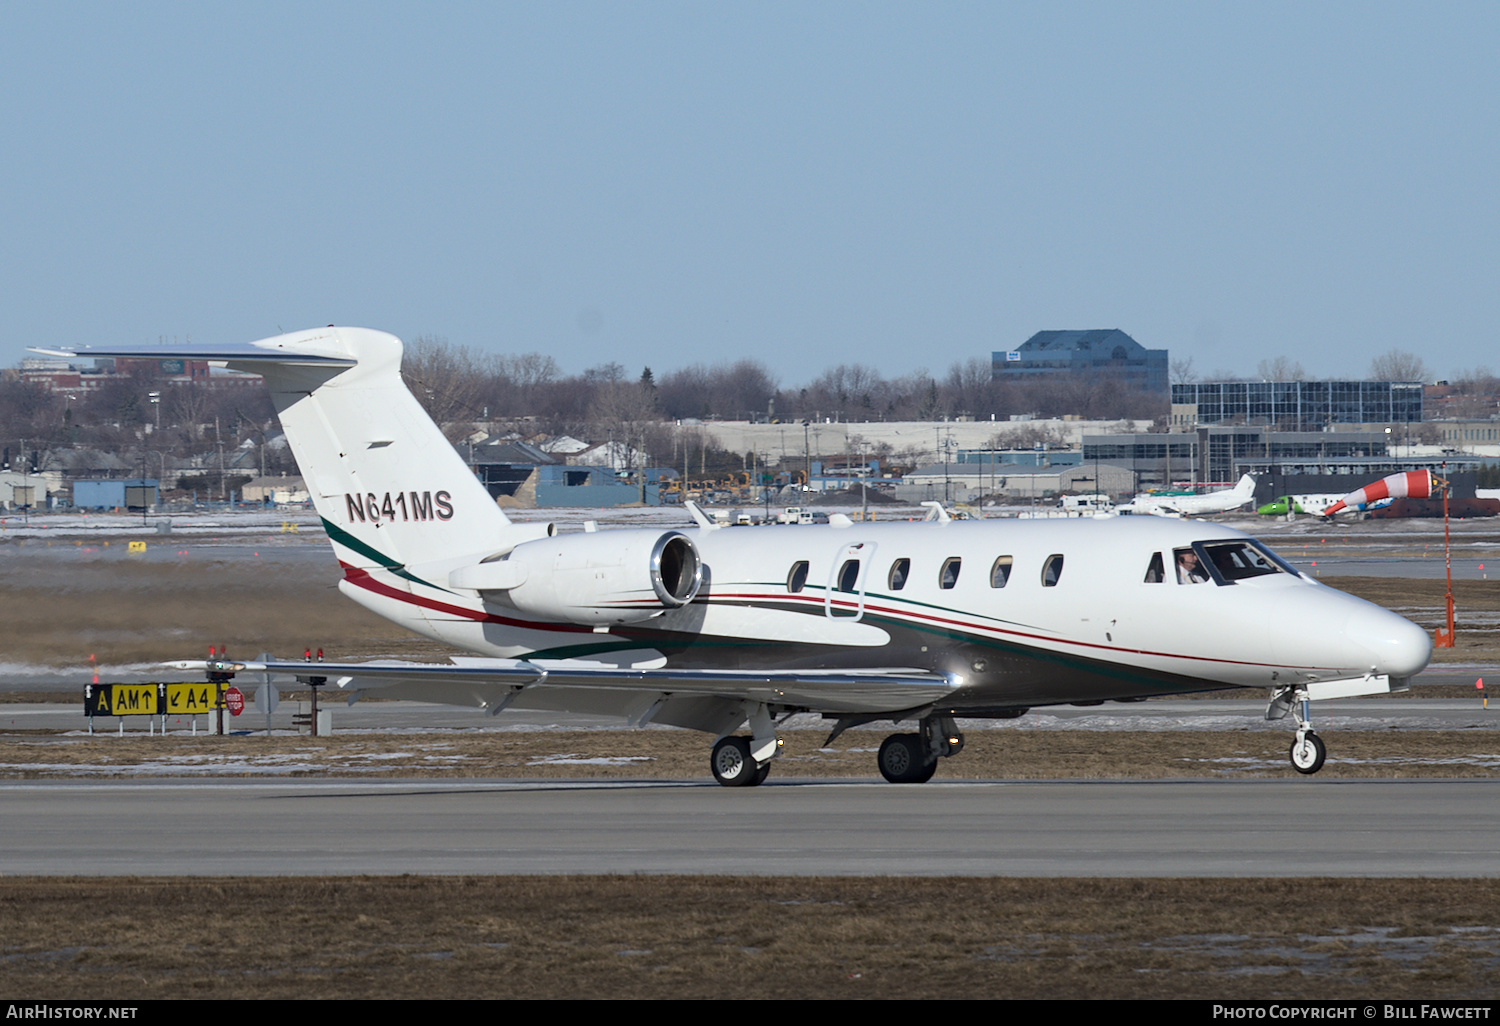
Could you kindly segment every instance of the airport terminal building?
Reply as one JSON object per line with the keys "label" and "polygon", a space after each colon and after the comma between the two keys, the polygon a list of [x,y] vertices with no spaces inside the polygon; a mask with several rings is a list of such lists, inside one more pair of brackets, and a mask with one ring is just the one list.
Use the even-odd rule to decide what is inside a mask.
{"label": "airport terminal building", "polygon": [[1421,382],[1353,381],[1252,381],[1183,383],[1171,385],[1172,421],[1174,430],[1226,423],[1277,427],[1292,431],[1323,431],[1336,424],[1389,424],[1422,422],[1423,414],[1423,386]]}

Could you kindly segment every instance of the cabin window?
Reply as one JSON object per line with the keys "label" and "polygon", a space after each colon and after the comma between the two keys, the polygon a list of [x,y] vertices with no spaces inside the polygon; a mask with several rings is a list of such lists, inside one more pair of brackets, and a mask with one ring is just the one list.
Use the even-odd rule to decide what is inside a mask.
{"label": "cabin window", "polygon": [[892,565],[888,577],[888,583],[890,591],[898,591],[903,589],[910,572],[910,558],[899,558]]}
{"label": "cabin window", "polygon": [[1153,552],[1144,579],[1144,583],[1163,583],[1165,575],[1163,558],[1161,552]]}
{"label": "cabin window", "polygon": [[1063,570],[1064,558],[1063,554],[1052,554],[1047,559],[1043,566],[1041,577],[1043,587],[1053,587],[1058,584]]}
{"label": "cabin window", "polygon": [[955,587],[961,568],[961,557],[949,557],[942,565],[940,573],[940,589],[951,589]]}
{"label": "cabin window", "polygon": [[1008,582],[1013,563],[1012,556],[1006,555],[997,558],[993,564],[990,579],[991,588],[1004,588]]}
{"label": "cabin window", "polygon": [[791,568],[787,581],[787,590],[791,593],[797,593],[802,591],[807,581],[809,566],[808,561],[798,561]]}
{"label": "cabin window", "polygon": [[1200,545],[1212,566],[1225,583],[1231,583],[1250,578],[1280,573],[1282,569],[1270,555],[1249,543],[1236,541],[1219,543],[1204,543]]}
{"label": "cabin window", "polygon": [[845,562],[840,570],[837,583],[837,590],[846,593],[852,593],[856,591],[860,570],[860,559],[850,559]]}

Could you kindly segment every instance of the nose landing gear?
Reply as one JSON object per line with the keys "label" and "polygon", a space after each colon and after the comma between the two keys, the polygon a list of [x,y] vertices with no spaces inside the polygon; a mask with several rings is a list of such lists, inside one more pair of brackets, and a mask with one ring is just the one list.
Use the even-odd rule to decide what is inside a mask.
{"label": "nose landing gear", "polygon": [[1299,727],[1289,753],[1291,766],[1298,772],[1305,775],[1317,773],[1324,764],[1327,752],[1325,743],[1314,731],[1310,717],[1308,693],[1304,688],[1284,687],[1275,694],[1266,712],[1266,720],[1283,719],[1291,710],[1294,705],[1298,708]]}

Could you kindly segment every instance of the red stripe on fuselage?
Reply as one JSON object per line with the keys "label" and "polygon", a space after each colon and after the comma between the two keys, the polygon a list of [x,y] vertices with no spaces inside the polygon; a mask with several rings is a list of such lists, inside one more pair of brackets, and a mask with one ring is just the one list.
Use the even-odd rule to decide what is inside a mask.
{"label": "red stripe on fuselage", "polygon": [[585,625],[565,624],[545,622],[541,623],[503,617],[427,598],[395,588],[374,579],[368,571],[342,562],[340,564],[345,572],[345,579],[353,585],[383,596],[443,613],[458,618],[476,622],[493,623],[530,630],[553,631],[572,633],[593,633],[593,628]]}

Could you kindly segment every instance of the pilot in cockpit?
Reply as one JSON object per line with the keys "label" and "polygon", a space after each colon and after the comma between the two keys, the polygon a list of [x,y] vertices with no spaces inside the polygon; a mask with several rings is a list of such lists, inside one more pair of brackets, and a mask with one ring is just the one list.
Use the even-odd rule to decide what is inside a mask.
{"label": "pilot in cockpit", "polygon": [[1176,565],[1178,584],[1192,584],[1208,582],[1209,576],[1200,563],[1196,553],[1191,547],[1174,550]]}

